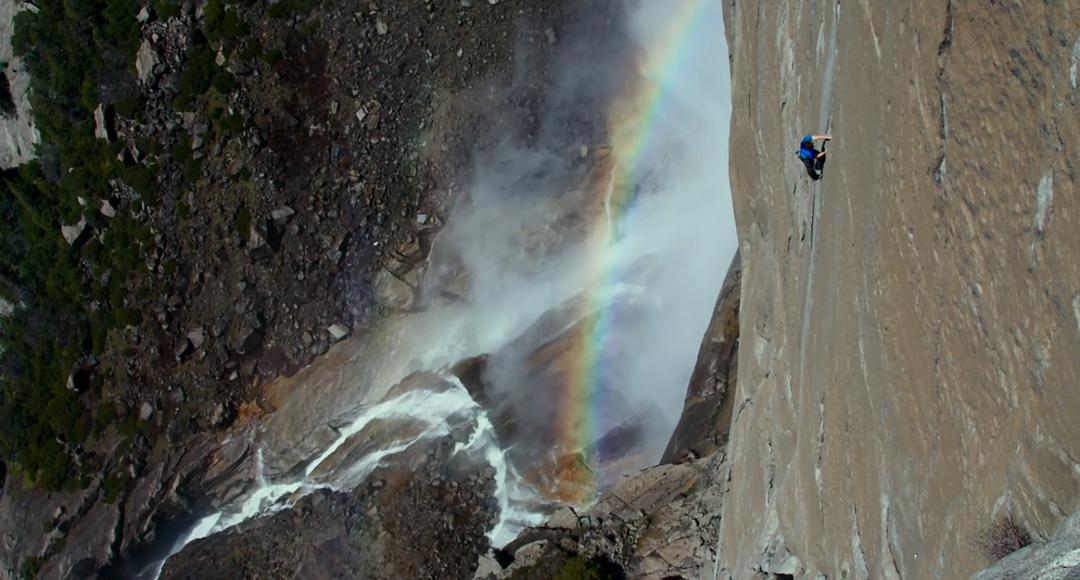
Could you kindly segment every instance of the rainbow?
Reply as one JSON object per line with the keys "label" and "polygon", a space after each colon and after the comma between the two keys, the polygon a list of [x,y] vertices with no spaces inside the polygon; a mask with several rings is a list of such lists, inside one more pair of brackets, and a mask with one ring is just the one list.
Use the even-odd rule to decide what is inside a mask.
{"label": "rainbow", "polygon": [[584,457],[580,454],[608,430],[629,417],[614,417],[606,424],[603,382],[613,376],[611,366],[610,339],[618,328],[618,307],[611,299],[611,290],[620,280],[614,251],[619,221],[633,210],[638,188],[651,168],[650,159],[656,152],[656,132],[669,105],[670,94],[664,88],[674,74],[688,66],[690,49],[703,21],[703,11],[717,0],[678,0],[658,39],[644,53],[638,64],[638,76],[627,91],[613,103],[609,116],[610,153],[598,168],[592,189],[604,205],[586,245],[590,276],[584,289],[581,310],[582,324],[575,339],[574,353],[578,357],[562,387],[557,415],[556,438],[563,452],[558,461],[558,496],[565,501],[586,502],[621,473],[606,473],[595,457]]}

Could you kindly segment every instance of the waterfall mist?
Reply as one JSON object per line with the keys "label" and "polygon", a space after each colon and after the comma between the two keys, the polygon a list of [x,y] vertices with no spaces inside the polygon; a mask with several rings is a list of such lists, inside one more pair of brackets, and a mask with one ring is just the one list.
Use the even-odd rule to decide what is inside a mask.
{"label": "waterfall mist", "polygon": [[[344,367],[330,364],[307,377],[307,390],[268,417],[252,438],[258,459],[253,487],[192,527],[168,552],[173,555],[192,541],[287,507],[314,488],[350,490],[378,464],[394,462],[393,452],[447,435],[451,421],[472,433],[453,449],[494,468],[501,518],[489,535],[497,547],[509,542],[522,528],[542,522],[551,501],[583,499],[560,494],[559,469],[537,474],[554,455],[583,453],[614,462],[600,470],[600,484],[658,460],[679,417],[702,337],[737,243],[728,176],[729,77],[720,3],[712,0],[610,1],[584,7],[568,29],[546,35],[558,45],[548,78],[538,92],[532,70],[519,66],[499,107],[489,111],[489,130],[463,170],[465,185],[433,245],[416,311],[389,316],[352,346]],[[366,455],[351,455],[355,436],[374,419],[403,421],[419,430],[382,441],[384,447]],[[469,357],[483,357],[482,385],[467,386],[450,370]],[[619,117],[617,105],[642,96],[639,109]],[[590,428],[567,437],[574,416]],[[414,392],[391,390],[410,375]],[[147,565],[146,577],[155,578],[162,562]],[[445,398],[455,405],[416,404],[410,396],[432,404]],[[637,136],[624,143],[615,142],[615,134]]]}
{"label": "waterfall mist", "polygon": [[[465,294],[467,326],[490,338],[475,346],[495,355],[488,372],[489,388],[512,409],[519,436],[536,439],[519,451],[530,453],[560,442],[550,431],[561,407],[584,404],[599,437],[635,416],[644,423],[640,464],[657,460],[678,418],[703,332],[737,243],[728,176],[729,78],[720,4],[707,0],[635,3],[621,21],[585,18],[559,41],[567,44],[557,62],[553,93],[537,124],[519,123],[520,133],[502,135],[494,147],[477,151],[470,185],[439,238],[426,284],[429,295],[446,294],[450,286]],[[566,363],[594,366],[597,395],[590,401],[566,401],[567,391],[556,385],[567,377],[538,377],[526,359],[596,310],[604,310],[611,326],[566,348],[597,350],[596,359]],[[633,202],[614,217],[612,242],[598,247],[589,235],[609,218],[603,199],[606,174],[596,157],[614,153],[613,171],[630,177]],[[619,153],[591,140],[602,134],[610,140],[616,122],[627,132],[645,136],[634,167],[625,167]],[[651,90],[659,91],[643,113],[624,120],[611,118],[613,103],[635,91]],[[560,309],[566,311],[543,324],[533,324],[541,315]],[[694,11],[690,23],[671,22],[683,10]],[[670,59],[661,66],[643,65],[658,59]],[[591,369],[571,369],[565,374],[586,373]]]}

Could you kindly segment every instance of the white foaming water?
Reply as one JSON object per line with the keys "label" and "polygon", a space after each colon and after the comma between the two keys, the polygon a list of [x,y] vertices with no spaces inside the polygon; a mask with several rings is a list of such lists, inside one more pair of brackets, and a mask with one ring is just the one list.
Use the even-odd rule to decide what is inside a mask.
{"label": "white foaming water", "polygon": [[[255,517],[267,515],[292,506],[297,500],[317,489],[349,491],[359,484],[387,458],[407,450],[419,441],[441,438],[450,434],[449,418],[461,415],[467,416],[474,426],[468,441],[456,445],[453,454],[468,453],[484,460],[493,468],[500,518],[488,535],[494,546],[500,546],[512,540],[524,527],[541,523],[544,515],[529,512],[523,506],[536,497],[535,492],[521,482],[517,473],[506,461],[487,413],[474,401],[457,377],[449,377],[450,388],[440,391],[416,389],[371,406],[341,431],[339,437],[305,467],[303,476],[293,481],[281,483],[267,483],[262,470],[263,454],[261,449],[256,452],[256,486],[236,508],[228,508],[203,518],[173,549],[174,554],[191,542],[228,529]],[[318,472],[339,449],[371,423],[381,419],[410,419],[424,422],[429,426],[410,439],[370,452],[340,472],[332,467],[327,474]]]}
{"label": "white foaming water", "polygon": [[535,491],[523,484],[523,480],[514,468],[506,461],[505,452],[499,447],[494,429],[486,413],[479,413],[474,431],[468,441],[457,445],[453,453],[465,452],[480,454],[495,471],[494,479],[496,487],[495,494],[499,507],[499,517],[493,529],[487,535],[494,546],[501,547],[513,540],[522,529],[543,523],[545,515],[533,512],[524,507],[525,502],[536,497]]}

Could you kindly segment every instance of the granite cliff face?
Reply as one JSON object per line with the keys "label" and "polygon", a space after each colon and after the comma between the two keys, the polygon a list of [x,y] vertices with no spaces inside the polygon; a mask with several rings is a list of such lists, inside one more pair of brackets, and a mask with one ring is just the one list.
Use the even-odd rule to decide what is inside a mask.
{"label": "granite cliff face", "polygon": [[[1076,379],[1080,373],[1080,273],[1075,162],[1080,135],[1076,73],[1080,21],[1076,2],[1039,3],[946,1],[912,4],[780,1],[724,3],[733,77],[731,172],[743,267],[739,369],[728,453],[732,481],[723,508],[718,565],[720,577],[747,578],[761,572],[807,578],[960,578],[985,566],[970,541],[996,514],[1009,512],[1037,538],[1046,538],[1080,502],[1080,436]],[[803,133],[832,133],[823,180],[812,182],[792,154]]]}

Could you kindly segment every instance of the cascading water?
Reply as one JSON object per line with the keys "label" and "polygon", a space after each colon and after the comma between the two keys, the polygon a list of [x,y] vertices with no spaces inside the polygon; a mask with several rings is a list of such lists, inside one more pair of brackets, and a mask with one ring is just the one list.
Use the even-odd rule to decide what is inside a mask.
{"label": "cascading water", "polygon": [[[358,485],[386,458],[401,452],[422,440],[444,437],[450,433],[449,417],[465,415],[474,425],[469,442],[456,446],[454,452],[476,454],[496,469],[496,493],[502,517],[490,536],[495,545],[510,540],[506,536],[514,522],[521,526],[539,523],[538,517],[517,510],[515,506],[528,498],[529,491],[517,485],[512,469],[507,466],[498,445],[490,420],[456,377],[449,377],[449,388],[439,391],[416,389],[369,407],[341,431],[338,438],[307,465],[302,476],[288,482],[270,483],[262,475],[262,451],[258,450],[256,487],[236,508],[224,510],[206,517],[197,524],[185,543],[228,529],[251,518],[285,508],[307,493],[319,489],[349,490]],[[380,419],[413,419],[421,421],[425,426],[419,433],[367,454],[358,461],[344,465],[333,465],[326,471],[319,470],[328,464],[339,449],[371,423]]]}
{"label": "cascading water", "polygon": [[[171,550],[176,553],[188,543],[291,505],[300,497],[318,488],[353,489],[378,467],[419,442],[443,438],[463,424],[469,434],[452,449],[494,469],[499,520],[488,536],[496,547],[507,543],[524,527],[540,523],[544,516],[533,509],[543,501],[588,502],[592,497],[578,489],[571,496],[547,492],[521,473],[520,463],[534,459],[530,446],[569,456],[584,454],[588,479],[603,485],[623,473],[656,462],[679,415],[700,340],[736,244],[727,175],[728,77],[719,3],[708,0],[679,0],[671,3],[641,2],[629,24],[639,47],[638,65],[608,108],[609,148],[570,163],[553,146],[503,147],[476,169],[468,203],[456,208],[438,239],[427,276],[429,285],[462,275],[472,283],[464,300],[433,300],[424,311],[394,316],[364,339],[364,377],[348,376],[337,387],[342,412],[310,421],[312,426],[339,423],[332,437],[313,439],[305,458],[285,459],[270,422],[255,439],[258,460],[251,487],[244,497],[199,521]],[[493,425],[493,417],[447,369],[459,360],[491,353],[490,395],[506,401],[521,429],[535,441],[508,441]],[[628,460],[602,465],[604,437],[620,431],[632,417],[639,417]],[[403,431],[374,450],[356,440],[374,421],[399,421]],[[390,388],[417,371],[433,372],[429,381],[399,393]],[[537,191],[528,190],[538,174],[561,176]],[[552,182],[571,185],[576,194],[548,191]],[[458,265],[450,268],[440,258],[441,250],[453,255]],[[574,232],[559,231],[568,220],[578,225]],[[591,66],[605,66],[605,55],[597,54]],[[577,177],[565,179],[573,162]]]}

